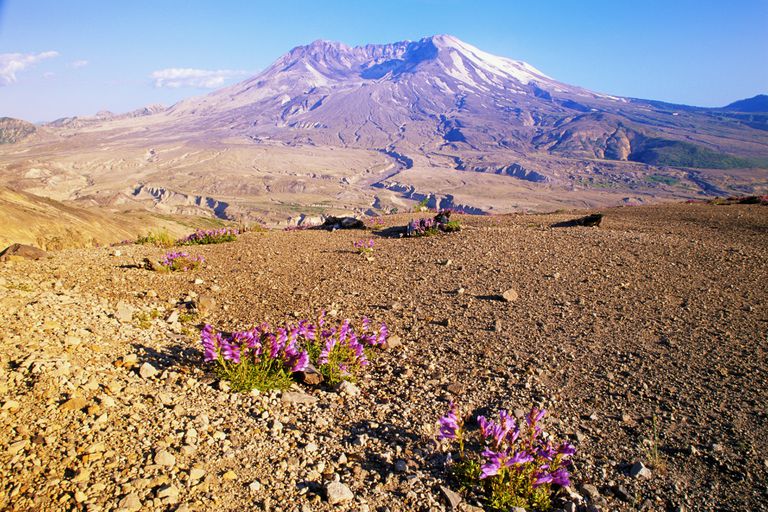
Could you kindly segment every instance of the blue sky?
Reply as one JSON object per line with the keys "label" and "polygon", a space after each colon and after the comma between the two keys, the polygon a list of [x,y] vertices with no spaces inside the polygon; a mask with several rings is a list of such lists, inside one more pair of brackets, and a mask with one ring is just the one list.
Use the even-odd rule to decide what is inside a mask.
{"label": "blue sky", "polygon": [[61,116],[94,114],[97,110],[128,111],[150,103],[170,103],[240,80],[261,70],[292,47],[319,39],[337,40],[350,45],[391,42],[441,33],[451,34],[490,53],[526,61],[560,81],[611,94],[706,106],[717,106],[768,91],[768,0],[650,0],[633,2],[618,0],[505,1],[459,0],[315,1],[135,0],[0,0],[0,116],[18,117],[34,121],[51,120]]}

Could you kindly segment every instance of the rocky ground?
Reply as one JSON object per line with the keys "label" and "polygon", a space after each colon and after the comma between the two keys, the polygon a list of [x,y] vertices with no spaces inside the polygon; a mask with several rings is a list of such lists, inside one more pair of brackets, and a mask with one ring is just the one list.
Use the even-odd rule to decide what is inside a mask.
{"label": "rocky ground", "polygon": [[[0,508],[12,510],[107,510],[434,511],[451,509],[441,486],[457,488],[444,471],[445,453],[435,444],[436,422],[453,399],[466,411],[524,410],[535,404],[550,409],[547,430],[576,444],[573,496],[565,507],[598,510],[768,510],[768,252],[768,207],[753,205],[690,205],[607,209],[601,228],[549,228],[573,214],[464,217],[461,233],[416,239],[387,238],[385,229],[374,229],[375,257],[371,262],[351,251],[353,241],[370,234],[314,231],[248,233],[231,243],[189,249],[206,257],[207,267],[191,273],[162,274],[141,268],[142,258],[160,258],[163,250],[144,246],[62,251],[41,260],[0,263]],[[203,363],[197,332],[204,321],[226,330],[313,316],[323,308],[340,319],[366,316],[386,322],[402,345],[381,352],[357,384],[340,390],[302,386],[288,392],[237,394],[217,380]],[[387,225],[406,224],[407,216],[386,217]],[[478,510],[470,498],[458,510]],[[648,467],[638,475],[630,469],[638,462]]]}

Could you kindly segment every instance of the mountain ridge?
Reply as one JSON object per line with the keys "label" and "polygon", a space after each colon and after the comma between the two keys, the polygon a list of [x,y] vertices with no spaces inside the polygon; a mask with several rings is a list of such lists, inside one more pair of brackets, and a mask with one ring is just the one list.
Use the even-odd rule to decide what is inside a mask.
{"label": "mountain ridge", "polygon": [[[86,119],[67,119],[47,126],[36,146],[24,141],[0,152],[0,165],[7,170],[0,176],[5,184],[51,197],[98,204],[117,196],[152,202],[157,208],[170,206],[161,197],[205,197],[213,215],[228,218],[245,216],[283,221],[329,209],[369,214],[403,208],[426,197],[433,206],[459,206],[475,212],[487,212],[640,203],[723,194],[759,194],[768,189],[768,114],[691,107],[608,95],[560,82],[525,62],[492,55],[447,34],[410,41],[351,47],[339,42],[319,40],[291,49],[258,74],[208,94],[183,100],[167,108],[116,115],[105,113]],[[165,194],[134,196],[146,184]]]}

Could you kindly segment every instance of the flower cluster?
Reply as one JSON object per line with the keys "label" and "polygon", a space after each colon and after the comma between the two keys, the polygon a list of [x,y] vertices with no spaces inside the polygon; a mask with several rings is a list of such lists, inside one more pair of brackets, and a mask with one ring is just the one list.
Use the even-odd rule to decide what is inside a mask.
{"label": "flower cluster", "polygon": [[160,265],[165,269],[169,271],[187,271],[196,269],[202,265],[206,260],[201,256],[191,256],[185,252],[169,252],[164,255],[160,261]]}
{"label": "flower cluster", "polygon": [[449,209],[440,209],[433,218],[412,219],[406,228],[406,235],[413,237],[432,235],[441,232],[452,232],[461,230],[459,221],[451,221],[450,218],[452,211]]}
{"label": "flower cluster", "polygon": [[384,219],[380,216],[375,216],[367,219],[367,225],[370,227],[383,226],[384,224]]}
{"label": "flower cluster", "polygon": [[374,242],[373,238],[366,241],[364,240],[353,241],[353,247],[357,250],[360,255],[369,256],[373,255]]}
{"label": "flower cluster", "polygon": [[214,361],[218,363],[217,370],[221,377],[231,381],[234,389],[238,390],[283,388],[290,386],[292,373],[306,371],[310,365],[332,384],[351,379],[360,369],[369,364],[366,348],[382,345],[386,342],[388,334],[387,326],[383,323],[376,329],[372,328],[370,319],[363,318],[360,332],[353,330],[350,320],[346,320],[338,327],[328,326],[324,311],[314,323],[306,320],[276,328],[264,323],[249,330],[234,332],[229,335],[215,332],[210,325],[206,325],[201,333],[205,361]]}
{"label": "flower cluster", "polygon": [[222,243],[236,240],[237,235],[241,232],[235,228],[219,228],[221,229],[209,230],[204,230],[198,229],[193,233],[177,241],[177,245],[198,245]]}
{"label": "flower cluster", "polygon": [[556,444],[544,437],[540,424],[547,410],[533,408],[526,417],[524,424],[520,424],[505,410],[500,410],[498,420],[478,416],[476,420],[480,428],[477,452],[469,455],[465,453],[464,442],[465,438],[464,423],[459,414],[456,405],[452,403],[448,412],[440,420],[439,440],[447,440],[457,442],[459,450],[459,459],[456,463],[456,472],[464,477],[468,486],[477,488],[485,494],[491,509],[506,510],[512,507],[533,508],[537,510],[548,510],[551,506],[552,486],[570,486],[570,476],[568,470],[576,448],[565,442]]}

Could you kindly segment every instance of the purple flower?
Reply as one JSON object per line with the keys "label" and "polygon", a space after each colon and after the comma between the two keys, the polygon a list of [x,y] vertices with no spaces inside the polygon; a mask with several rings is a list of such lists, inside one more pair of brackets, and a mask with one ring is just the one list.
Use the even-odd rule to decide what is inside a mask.
{"label": "purple flower", "polygon": [[526,417],[526,421],[529,426],[534,426],[543,418],[546,413],[546,409],[538,409],[534,407],[531,411]]}
{"label": "purple flower", "polygon": [[570,484],[569,474],[567,470],[561,467],[551,474],[552,478],[552,483],[559,485],[563,487],[567,487],[571,485]]}
{"label": "purple flower", "polygon": [[220,336],[218,333],[214,335],[212,326],[206,323],[201,332],[201,339],[204,349],[204,360],[207,362],[217,359]]}
{"label": "purple flower", "polygon": [[496,475],[500,471],[503,464],[508,455],[506,452],[495,452],[489,449],[487,449],[482,452],[482,456],[489,460],[481,466],[481,474],[480,478],[483,479]]}
{"label": "purple flower", "polygon": [[506,460],[504,464],[506,467],[510,467],[514,465],[519,465],[524,464],[530,462],[534,460],[532,456],[524,451],[520,451],[513,454],[515,455]]}
{"label": "purple flower", "polygon": [[576,450],[574,446],[566,442],[564,442],[557,448],[557,453],[566,456],[571,456],[575,454]]}
{"label": "purple flower", "polygon": [[542,485],[553,481],[553,475],[549,473],[535,473],[534,478],[533,487],[537,487]]}
{"label": "purple flower", "polygon": [[450,402],[449,410],[444,417],[439,418],[440,428],[438,436],[438,440],[451,439],[455,439],[461,428],[457,414],[457,408],[454,402]]}
{"label": "purple flower", "polygon": [[307,367],[309,363],[309,356],[306,351],[302,351],[298,356],[295,361],[291,368],[291,372],[297,372],[304,371]]}

